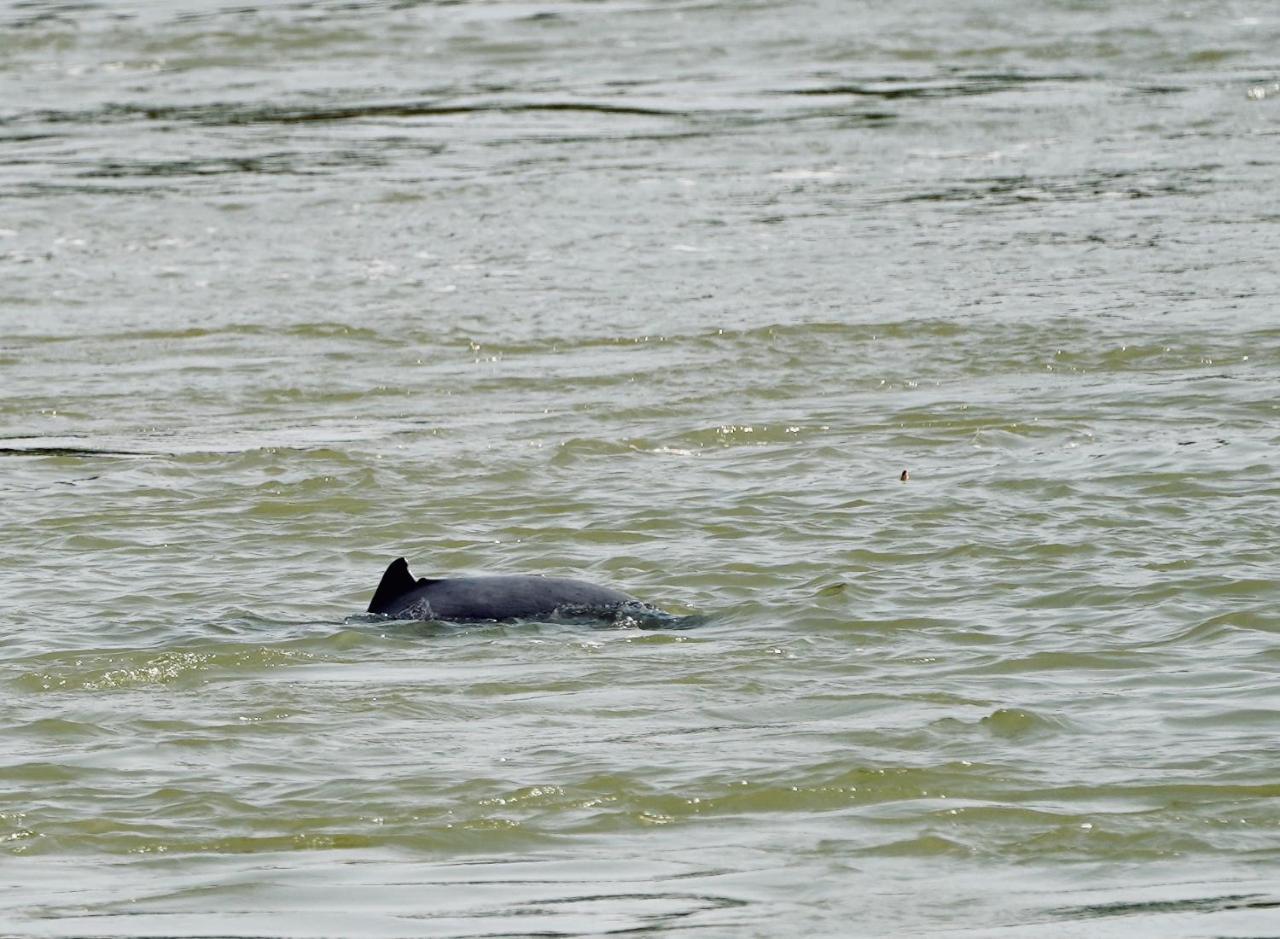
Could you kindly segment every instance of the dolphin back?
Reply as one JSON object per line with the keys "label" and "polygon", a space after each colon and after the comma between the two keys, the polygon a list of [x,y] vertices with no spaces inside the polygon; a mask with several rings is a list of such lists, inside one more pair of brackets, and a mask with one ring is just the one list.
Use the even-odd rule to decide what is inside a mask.
{"label": "dolphin back", "polygon": [[504,620],[547,617],[559,610],[577,613],[599,613],[611,611],[625,604],[634,604],[639,602],[619,591],[569,579],[521,575],[453,578],[440,580],[432,584],[426,595],[434,617],[447,620]]}
{"label": "dolphin back", "polygon": [[524,575],[483,576],[442,579],[413,578],[404,557],[394,560],[387,569],[368,607],[369,613],[404,619],[467,621],[484,620],[505,620],[546,617],[559,610],[577,613],[609,613],[625,606],[645,606],[621,591],[570,579]]}

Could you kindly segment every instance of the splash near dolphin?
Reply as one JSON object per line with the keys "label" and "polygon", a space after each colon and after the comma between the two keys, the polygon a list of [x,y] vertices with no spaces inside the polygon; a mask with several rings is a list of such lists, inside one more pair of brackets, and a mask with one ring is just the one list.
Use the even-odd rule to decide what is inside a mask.
{"label": "splash near dolphin", "polygon": [[570,579],[525,575],[497,575],[439,579],[413,578],[405,558],[401,557],[390,563],[377,588],[366,612],[396,619],[467,621],[497,621],[547,618],[556,615],[614,617],[621,612],[660,613],[657,609],[617,590]]}

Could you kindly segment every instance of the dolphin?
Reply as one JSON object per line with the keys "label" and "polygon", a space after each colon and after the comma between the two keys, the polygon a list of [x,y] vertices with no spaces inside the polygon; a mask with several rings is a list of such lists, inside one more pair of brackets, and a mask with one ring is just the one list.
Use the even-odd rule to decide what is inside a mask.
{"label": "dolphin", "polygon": [[464,621],[491,621],[545,618],[559,610],[575,613],[611,614],[624,607],[647,611],[653,608],[620,591],[570,579],[527,575],[497,575],[440,579],[414,578],[404,557],[393,560],[385,571],[366,612],[398,619]]}

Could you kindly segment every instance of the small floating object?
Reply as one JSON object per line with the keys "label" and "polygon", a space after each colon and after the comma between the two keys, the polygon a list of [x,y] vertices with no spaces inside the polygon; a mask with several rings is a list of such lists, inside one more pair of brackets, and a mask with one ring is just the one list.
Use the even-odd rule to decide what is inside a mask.
{"label": "small floating object", "polygon": [[910,479],[910,475],[907,469],[903,469],[899,478],[901,481],[905,482]]}

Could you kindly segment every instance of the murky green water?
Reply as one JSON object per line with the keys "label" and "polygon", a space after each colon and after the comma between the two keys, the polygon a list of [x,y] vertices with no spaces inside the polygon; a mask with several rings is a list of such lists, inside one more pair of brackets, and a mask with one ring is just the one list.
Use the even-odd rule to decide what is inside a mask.
{"label": "murky green water", "polygon": [[[185,0],[175,4],[26,2],[0,8],[0,934],[17,937],[598,935],[618,931],[736,936],[1280,937],[1280,712],[1278,180],[1280,11],[1261,2],[807,3],[279,3],[258,8]],[[656,631],[562,623],[473,626],[374,623],[361,614],[387,561],[403,553],[418,573],[539,572],[609,583],[702,624]]]}

